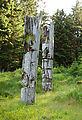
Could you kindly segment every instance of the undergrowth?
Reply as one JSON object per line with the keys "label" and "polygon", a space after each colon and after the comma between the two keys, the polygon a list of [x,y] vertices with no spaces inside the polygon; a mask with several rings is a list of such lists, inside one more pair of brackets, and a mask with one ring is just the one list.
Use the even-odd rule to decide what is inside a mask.
{"label": "undergrowth", "polygon": [[82,111],[82,91],[81,93],[82,88],[82,84],[77,84],[78,81],[82,81],[82,65],[75,62],[68,68],[66,68],[62,66],[61,67],[57,67],[53,69],[53,87],[52,92],[47,92],[43,93],[42,90],[42,85],[41,80],[42,82],[41,75],[41,69],[39,66],[38,69],[37,81],[36,96],[36,101],[34,105],[26,105],[25,103],[21,103],[20,96],[21,98],[21,86],[22,88],[21,81],[21,69],[17,69],[16,71],[12,72],[10,72],[0,73],[0,120],[80,120],[82,119],[81,115]]}

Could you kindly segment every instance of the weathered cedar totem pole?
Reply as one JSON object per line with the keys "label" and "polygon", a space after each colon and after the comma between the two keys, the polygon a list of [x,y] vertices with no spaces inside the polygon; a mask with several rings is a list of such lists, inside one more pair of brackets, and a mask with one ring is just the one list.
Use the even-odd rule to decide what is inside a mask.
{"label": "weathered cedar totem pole", "polygon": [[34,16],[33,18],[27,15],[25,17],[25,43],[24,41],[25,54],[23,59],[22,68],[22,82],[23,88],[21,88],[21,101],[25,102],[29,104],[33,104],[35,101],[36,86],[37,72],[38,60],[39,54],[40,38],[40,28],[41,20],[42,16],[40,12],[40,16],[36,16],[36,19]]}
{"label": "weathered cedar totem pole", "polygon": [[43,33],[42,48],[42,86],[44,91],[48,91],[52,90],[52,86],[53,72],[53,57],[54,43],[54,24],[52,23],[50,23],[49,30],[47,26],[44,26],[43,29]]}

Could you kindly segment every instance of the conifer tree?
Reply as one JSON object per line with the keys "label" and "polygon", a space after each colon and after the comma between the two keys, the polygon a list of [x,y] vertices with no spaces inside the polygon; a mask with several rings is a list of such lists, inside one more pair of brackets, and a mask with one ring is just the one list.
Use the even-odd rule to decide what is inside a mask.
{"label": "conifer tree", "polygon": [[35,13],[36,13],[35,7],[37,6],[37,2],[36,2],[33,0],[29,1],[31,0],[20,0],[18,3],[18,0],[1,0],[0,3],[0,71],[14,70],[15,69],[21,66],[21,64],[23,53],[23,46],[24,48],[23,44],[24,30],[24,22],[25,14],[30,14],[28,15],[32,14],[31,15]]}

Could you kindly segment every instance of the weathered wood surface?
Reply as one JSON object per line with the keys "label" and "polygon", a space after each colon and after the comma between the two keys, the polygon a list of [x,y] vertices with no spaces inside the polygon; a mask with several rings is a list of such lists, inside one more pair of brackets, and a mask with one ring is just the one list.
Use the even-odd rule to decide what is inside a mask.
{"label": "weathered wood surface", "polygon": [[50,23],[49,30],[47,26],[44,26],[43,29],[43,33],[42,48],[42,86],[44,91],[48,91],[52,90],[52,86],[53,72],[53,57],[54,43],[54,24],[52,23]]}
{"label": "weathered wood surface", "polygon": [[41,14],[40,12],[40,16],[36,16],[36,19],[34,16],[33,18],[27,15],[25,17],[25,39],[24,43],[25,53],[23,60],[22,67],[22,82],[23,88],[21,90],[21,101],[25,102],[29,104],[33,104],[35,101],[36,85],[37,75],[37,71],[38,61],[39,53],[40,37],[40,30],[41,18]]}

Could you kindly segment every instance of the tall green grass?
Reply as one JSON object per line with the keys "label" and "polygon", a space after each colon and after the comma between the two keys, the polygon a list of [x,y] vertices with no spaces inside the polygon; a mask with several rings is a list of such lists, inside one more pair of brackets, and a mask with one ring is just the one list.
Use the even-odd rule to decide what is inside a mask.
{"label": "tall green grass", "polygon": [[42,92],[42,83],[41,74],[41,70],[42,69],[38,68],[37,80],[36,97],[36,99],[35,104],[31,105],[27,105],[24,103],[22,103],[20,99],[21,95],[21,86],[22,88],[21,81],[21,69],[19,69],[13,72],[10,72],[0,73],[0,120],[81,120],[82,118],[82,84],[77,84],[77,81],[82,81],[81,66],[82,65],[75,65],[78,63],[74,63],[68,68],[64,68],[63,66],[54,68],[53,71],[53,87],[52,92]]}

